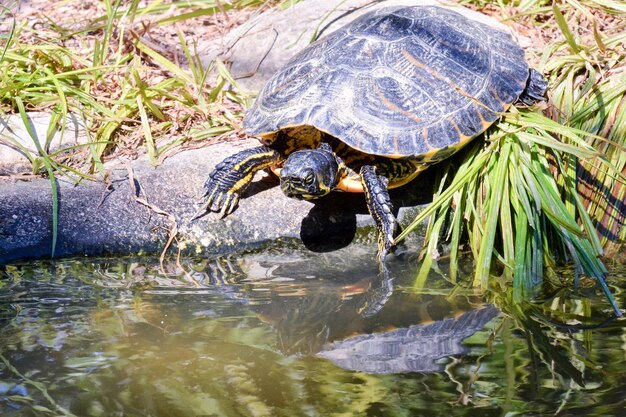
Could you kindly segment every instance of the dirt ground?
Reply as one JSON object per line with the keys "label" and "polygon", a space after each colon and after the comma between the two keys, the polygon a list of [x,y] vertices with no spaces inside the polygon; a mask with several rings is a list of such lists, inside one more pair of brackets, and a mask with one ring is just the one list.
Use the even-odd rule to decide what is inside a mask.
{"label": "dirt ground", "polygon": [[[105,22],[106,10],[103,0],[66,0],[62,1],[44,0],[10,0],[9,8],[12,12],[7,17],[14,17],[17,23],[24,22],[27,26],[36,30],[36,34],[31,31],[23,31],[24,36],[33,36],[32,42],[58,39],[59,29],[69,35],[73,32],[81,32],[79,36],[69,36],[63,41],[63,45],[76,51],[83,51],[91,45],[97,31]],[[132,26],[125,29],[133,36],[139,36],[154,49],[176,63],[184,63],[185,58],[179,40],[179,30],[183,33],[189,45],[197,45],[199,53],[220,45],[224,35],[237,26],[246,21],[254,10],[250,9],[241,10],[219,11],[212,15],[194,17],[175,24],[158,25],[156,21],[174,17],[184,12],[172,4],[166,12],[158,14],[138,15],[135,19]],[[7,33],[11,20],[6,18],[4,23],[0,23],[0,33]],[[139,7],[154,3],[153,1],[141,1]],[[165,0],[165,4],[174,2]]]}

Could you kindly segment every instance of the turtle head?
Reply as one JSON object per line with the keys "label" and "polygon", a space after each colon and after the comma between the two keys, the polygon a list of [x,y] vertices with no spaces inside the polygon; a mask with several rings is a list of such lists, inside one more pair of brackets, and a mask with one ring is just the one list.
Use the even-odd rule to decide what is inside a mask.
{"label": "turtle head", "polygon": [[318,198],[327,194],[335,188],[339,180],[340,163],[328,144],[324,143],[319,148],[315,149],[300,150],[290,154],[284,164],[280,173],[280,182],[282,191],[289,197],[308,200]]}

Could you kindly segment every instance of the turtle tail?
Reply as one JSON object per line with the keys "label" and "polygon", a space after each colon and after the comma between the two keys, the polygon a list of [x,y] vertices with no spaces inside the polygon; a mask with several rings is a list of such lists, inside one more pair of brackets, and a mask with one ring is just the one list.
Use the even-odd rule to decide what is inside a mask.
{"label": "turtle tail", "polygon": [[527,80],[526,86],[519,97],[517,101],[529,106],[539,101],[544,101],[548,84],[547,82],[541,73],[531,68],[529,71],[529,76]]}

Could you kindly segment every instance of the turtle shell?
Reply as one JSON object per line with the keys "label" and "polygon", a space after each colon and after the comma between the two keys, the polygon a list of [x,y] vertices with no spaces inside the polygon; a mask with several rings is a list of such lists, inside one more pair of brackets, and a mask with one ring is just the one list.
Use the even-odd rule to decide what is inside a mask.
{"label": "turtle shell", "polygon": [[249,134],[262,137],[271,144],[279,130],[295,126],[310,125],[337,138],[352,147],[366,153],[394,158],[411,158],[429,160],[450,153],[486,129],[524,90],[529,72],[523,51],[508,33],[468,18],[450,9],[436,6],[382,8],[366,14],[333,33],[308,46],[269,79],[244,119],[244,128]]}

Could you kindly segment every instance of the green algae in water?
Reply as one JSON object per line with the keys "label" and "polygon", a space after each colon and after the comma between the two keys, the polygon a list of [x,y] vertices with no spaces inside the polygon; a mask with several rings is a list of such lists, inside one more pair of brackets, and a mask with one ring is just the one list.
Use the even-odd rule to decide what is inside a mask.
{"label": "green algae in water", "polygon": [[[291,248],[214,259],[188,259],[167,265],[162,273],[155,259],[74,260],[7,266],[0,276],[0,414],[4,416],[47,416],[69,414],[80,416],[373,416],[549,414],[576,415],[619,415],[625,406],[626,376],[623,319],[609,321],[611,311],[598,289],[563,290],[532,305],[510,305],[505,294],[494,298],[497,310],[472,290],[455,287],[445,279],[445,264],[428,278],[429,288],[417,291],[413,285],[419,266],[412,254],[389,262],[394,291],[378,312],[368,316],[358,313],[375,302],[382,287],[371,249],[321,254]],[[623,306],[626,269],[615,266],[610,277],[618,303]]]}

